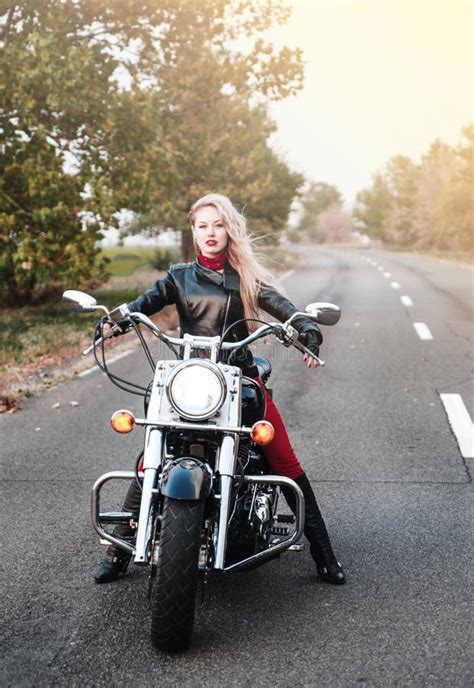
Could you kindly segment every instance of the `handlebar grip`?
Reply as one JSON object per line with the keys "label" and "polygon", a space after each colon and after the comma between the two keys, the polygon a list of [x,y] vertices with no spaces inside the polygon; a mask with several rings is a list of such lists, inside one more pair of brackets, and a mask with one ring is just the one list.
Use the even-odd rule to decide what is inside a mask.
{"label": "handlebar grip", "polygon": [[300,340],[296,338],[293,342],[293,345],[301,352],[310,356],[315,360],[319,362],[319,364],[321,367],[325,365],[325,361],[324,361],[317,356],[305,346],[302,344]]}

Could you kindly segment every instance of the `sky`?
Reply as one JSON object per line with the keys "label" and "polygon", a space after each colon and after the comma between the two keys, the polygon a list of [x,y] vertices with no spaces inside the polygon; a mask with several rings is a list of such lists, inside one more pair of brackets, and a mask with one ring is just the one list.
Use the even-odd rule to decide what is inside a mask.
{"label": "sky", "polygon": [[461,129],[474,119],[473,104],[473,40],[474,2],[448,0],[289,0],[294,12],[286,25],[271,30],[269,37],[275,44],[302,48],[305,62],[305,87],[298,95],[272,106],[272,114],[279,127],[271,143],[291,166],[315,181],[324,181],[337,186],[350,208],[358,191],[370,185],[374,173],[383,168],[390,157],[401,153],[417,161],[437,137],[454,146],[461,141]]}

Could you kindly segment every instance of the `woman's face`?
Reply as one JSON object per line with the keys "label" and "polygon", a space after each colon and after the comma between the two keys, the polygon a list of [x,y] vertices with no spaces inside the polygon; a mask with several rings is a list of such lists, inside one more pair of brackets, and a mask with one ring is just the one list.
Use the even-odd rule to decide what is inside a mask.
{"label": "woman's face", "polygon": [[203,255],[207,257],[214,257],[226,248],[228,237],[226,228],[217,210],[214,206],[204,206],[196,211],[193,229],[194,239]]}

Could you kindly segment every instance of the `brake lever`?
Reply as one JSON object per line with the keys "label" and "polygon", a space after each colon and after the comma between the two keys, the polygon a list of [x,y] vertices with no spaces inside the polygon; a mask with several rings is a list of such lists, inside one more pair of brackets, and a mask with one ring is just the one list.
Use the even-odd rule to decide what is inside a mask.
{"label": "brake lever", "polygon": [[298,349],[301,353],[306,354],[318,362],[321,367],[325,365],[325,361],[321,359],[311,351],[299,340],[299,336],[298,332],[295,328],[290,325],[284,328],[281,340],[284,345],[288,347],[293,346]]}
{"label": "brake lever", "polygon": [[324,361],[317,356],[306,347],[298,340],[294,342],[294,346],[301,352],[308,355],[312,358],[318,362],[320,367],[325,366],[325,361]]}

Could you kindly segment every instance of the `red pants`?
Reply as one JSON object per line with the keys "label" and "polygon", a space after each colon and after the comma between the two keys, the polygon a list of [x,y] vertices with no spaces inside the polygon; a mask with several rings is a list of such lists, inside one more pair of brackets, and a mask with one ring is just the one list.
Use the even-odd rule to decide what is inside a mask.
{"label": "red pants", "polygon": [[266,401],[266,409],[265,420],[269,421],[273,426],[275,430],[275,435],[273,440],[270,444],[263,448],[264,455],[271,469],[275,474],[284,476],[293,479],[298,477],[305,472],[298,460],[291,444],[281,416],[264,384],[258,376],[255,381],[259,383],[265,393]]}

